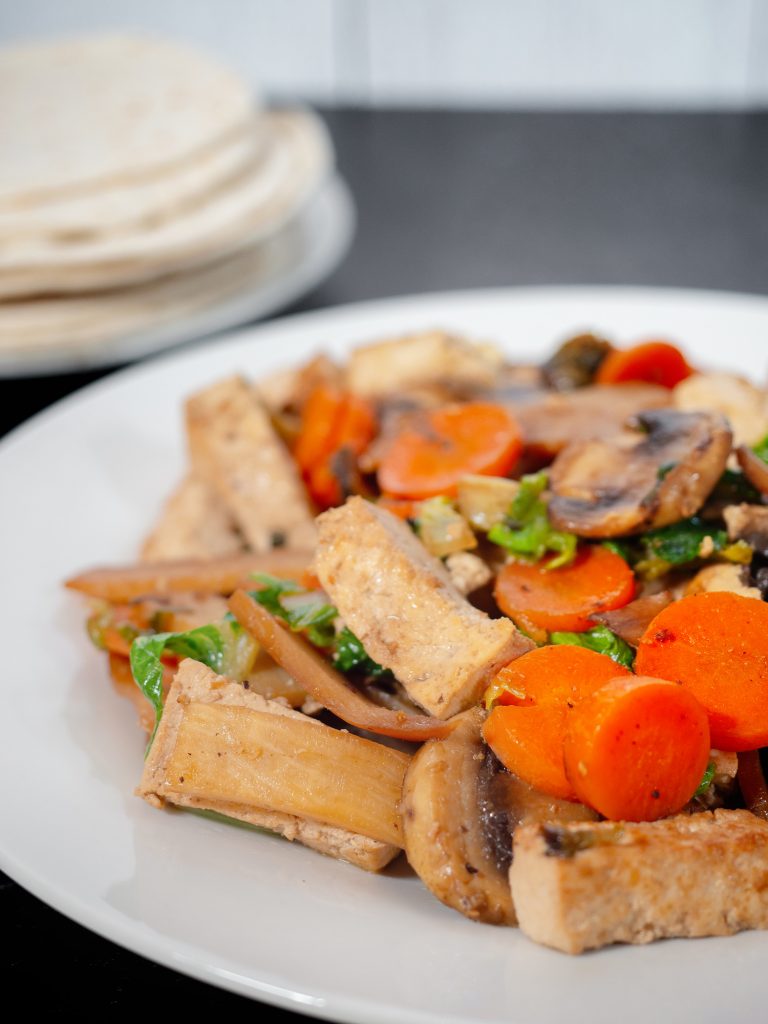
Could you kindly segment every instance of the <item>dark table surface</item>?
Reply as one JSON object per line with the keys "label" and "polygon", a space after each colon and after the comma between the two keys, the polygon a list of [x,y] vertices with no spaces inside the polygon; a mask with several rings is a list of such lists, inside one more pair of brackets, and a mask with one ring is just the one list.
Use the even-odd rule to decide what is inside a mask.
{"label": "dark table surface", "polygon": [[[344,110],[326,113],[337,148],[340,167],[356,197],[359,215],[358,236],[346,261],[327,282],[293,309],[309,310],[356,300],[443,289],[544,284],[635,284],[713,288],[768,293],[768,113],[733,114],[501,113]],[[194,1009],[252,1013],[255,1007],[243,999],[180,976],[105,941],[46,907],[2,874],[0,887],[9,953],[6,997],[33,995],[35,1008],[42,1011],[122,1009],[144,1011],[159,998],[171,997],[177,1013]],[[103,372],[0,382],[0,435],[50,403],[101,376]],[[293,1013],[273,1011],[277,1020],[300,1020]]]}

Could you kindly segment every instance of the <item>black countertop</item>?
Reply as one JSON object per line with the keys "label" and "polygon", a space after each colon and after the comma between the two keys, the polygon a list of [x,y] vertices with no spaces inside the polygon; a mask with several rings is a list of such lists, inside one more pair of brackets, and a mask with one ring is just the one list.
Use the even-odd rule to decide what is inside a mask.
{"label": "black countertop", "polygon": [[[735,114],[503,113],[344,110],[327,112],[342,172],[351,185],[359,208],[358,234],[350,254],[336,274],[294,309],[309,310],[351,301],[432,290],[542,284],[632,284],[697,287],[768,293],[768,113]],[[36,1010],[147,1010],[156,1000],[172,998],[175,1011],[254,1012],[254,1004],[176,974],[101,939],[43,905],[2,874],[0,888],[10,953],[6,997],[33,997]],[[0,434],[71,391],[105,374],[101,372],[0,382]],[[282,1021],[305,1019],[287,1012],[269,1011]]]}

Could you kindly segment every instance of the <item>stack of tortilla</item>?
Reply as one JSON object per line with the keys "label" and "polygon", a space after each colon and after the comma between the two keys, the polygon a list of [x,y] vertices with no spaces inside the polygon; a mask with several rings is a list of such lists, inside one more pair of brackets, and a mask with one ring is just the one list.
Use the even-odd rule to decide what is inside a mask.
{"label": "stack of tortilla", "polygon": [[0,52],[0,354],[42,352],[96,345],[203,310],[264,279],[294,258],[292,224],[331,173],[333,158],[329,140],[319,120],[305,110],[268,111],[246,83],[196,52],[156,39],[129,35],[91,36],[12,47]]}

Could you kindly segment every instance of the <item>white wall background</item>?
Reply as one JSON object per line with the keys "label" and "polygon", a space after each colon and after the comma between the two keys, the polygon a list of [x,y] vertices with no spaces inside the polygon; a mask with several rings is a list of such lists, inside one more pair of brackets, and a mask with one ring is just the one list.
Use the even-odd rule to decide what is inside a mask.
{"label": "white wall background", "polygon": [[27,37],[109,28],[137,28],[180,38],[212,51],[272,95],[334,104],[514,107],[747,108],[768,106],[768,0],[0,0],[0,44]]}

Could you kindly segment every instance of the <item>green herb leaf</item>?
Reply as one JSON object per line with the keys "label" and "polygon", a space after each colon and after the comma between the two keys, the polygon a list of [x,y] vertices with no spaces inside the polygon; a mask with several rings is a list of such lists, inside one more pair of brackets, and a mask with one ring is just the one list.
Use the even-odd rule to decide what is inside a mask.
{"label": "green herb leaf", "polygon": [[701,782],[694,793],[693,798],[701,796],[709,789],[715,774],[716,769],[716,765],[713,761],[708,764]]}
{"label": "green herb leaf", "polygon": [[729,543],[725,529],[717,529],[695,517],[646,533],[643,538],[648,556],[659,558],[674,566],[688,563],[699,557],[702,543],[706,537],[711,537],[715,552],[721,551]]}
{"label": "green herb leaf", "polygon": [[378,678],[391,675],[390,671],[370,658],[359,639],[345,626],[335,638],[334,647],[333,665],[338,670],[345,673],[355,671],[371,677]]}
{"label": "green herb leaf", "polygon": [[634,558],[634,554],[628,541],[609,539],[601,542],[601,546],[605,548],[625,560],[628,564],[632,565]]}
{"label": "green herb leaf", "polygon": [[768,463],[768,434],[764,438],[759,441],[756,445],[752,446],[752,449],[757,456],[766,463]]}
{"label": "green herb leaf", "polygon": [[[331,647],[334,641],[335,633],[333,623],[338,613],[334,606],[323,600],[322,596],[314,597],[312,591],[307,591],[294,581],[281,579],[265,574],[258,574],[252,578],[263,585],[263,589],[249,592],[252,598],[264,607],[272,614],[286,622],[292,631],[306,633],[308,639],[316,646],[323,648]],[[283,599],[288,598],[288,605]]]}
{"label": "green herb leaf", "polygon": [[548,560],[543,568],[550,570],[570,564],[576,555],[578,538],[573,534],[555,530],[549,522],[547,504],[540,496],[547,486],[547,474],[543,471],[522,478],[518,492],[511,506],[509,514],[505,522],[494,525],[488,533],[488,539],[518,557],[538,563],[549,552],[555,553],[555,557]]}
{"label": "green herb leaf", "polygon": [[274,615],[286,622],[292,631],[303,632],[312,644],[326,651],[332,651],[334,668],[345,673],[352,671],[373,677],[379,678],[392,674],[369,657],[359,639],[345,626],[337,634],[334,625],[339,613],[334,606],[326,602],[318,592],[306,591],[298,583],[261,574],[253,577],[257,582],[263,583],[264,589],[250,592],[252,597]]}
{"label": "green herb leaf", "polygon": [[155,724],[147,749],[148,753],[154,739],[163,712],[163,668],[161,660],[162,654],[167,651],[202,662],[220,674],[224,668],[225,641],[217,625],[208,625],[183,633],[162,633],[138,637],[132,643],[130,653],[130,666],[136,684],[155,709]]}
{"label": "green herb leaf", "polygon": [[558,631],[550,634],[549,640],[550,644],[563,644],[579,646],[608,656],[617,663],[629,669],[633,668],[635,655],[630,645],[604,625],[599,625],[590,630],[578,633],[574,632]]}
{"label": "green herb leaf", "polygon": [[[761,497],[759,493],[742,472],[726,469],[710,495],[708,502],[727,504],[747,503],[752,504],[760,503]],[[766,455],[768,458],[768,448],[766,448]]]}

